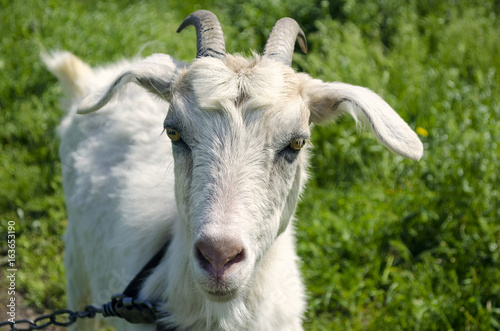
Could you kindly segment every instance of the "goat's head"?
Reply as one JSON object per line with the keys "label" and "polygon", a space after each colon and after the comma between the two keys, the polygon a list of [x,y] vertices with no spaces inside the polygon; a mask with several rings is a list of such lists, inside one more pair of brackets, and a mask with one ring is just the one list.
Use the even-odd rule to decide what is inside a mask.
{"label": "goat's head", "polygon": [[295,40],[299,40],[300,47],[306,52],[305,36],[295,21],[289,18],[279,20],[271,32],[262,57],[256,55],[252,60],[226,54],[222,31],[215,15],[206,11],[198,11],[189,16],[182,24],[178,31],[189,25],[196,26],[198,45],[197,59],[190,65],[180,64],[167,55],[156,54],[147,58],[118,77],[106,90],[86,98],[80,105],[79,113],[91,112],[103,107],[127,82],[134,82],[170,103],[164,125],[167,136],[172,139],[176,181],[175,187],[178,209],[181,216],[182,234],[189,247],[188,266],[198,287],[209,300],[227,301],[248,287],[260,262],[278,237],[288,228],[302,187],[306,178],[308,143],[311,124],[326,122],[346,112],[367,123],[381,143],[403,156],[418,160],[424,150],[417,136],[399,116],[379,96],[367,89],[342,83],[326,83],[293,71],[290,67]]}

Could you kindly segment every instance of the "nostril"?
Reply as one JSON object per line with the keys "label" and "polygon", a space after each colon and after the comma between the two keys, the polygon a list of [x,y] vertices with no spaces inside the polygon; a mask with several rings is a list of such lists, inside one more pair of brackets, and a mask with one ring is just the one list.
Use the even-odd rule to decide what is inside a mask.
{"label": "nostril", "polygon": [[244,251],[242,248],[240,252],[239,252],[228,260],[225,264],[225,266],[229,266],[236,263],[241,262],[244,258]]}
{"label": "nostril", "polygon": [[196,247],[196,257],[198,261],[201,265],[201,266],[205,268],[211,265],[210,261],[206,258],[202,252],[199,247]]}
{"label": "nostril", "polygon": [[195,248],[195,256],[200,266],[215,277],[220,277],[233,265],[243,261],[245,257],[243,246],[238,240],[219,240],[215,241],[209,240],[201,240],[196,243]]}

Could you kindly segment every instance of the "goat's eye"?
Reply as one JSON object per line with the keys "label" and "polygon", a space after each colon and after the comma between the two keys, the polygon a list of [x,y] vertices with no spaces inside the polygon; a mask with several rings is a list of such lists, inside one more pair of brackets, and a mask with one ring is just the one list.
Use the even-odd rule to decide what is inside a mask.
{"label": "goat's eye", "polygon": [[305,145],[306,143],[306,139],[302,138],[296,138],[298,139],[294,139],[290,144],[289,147],[294,150],[297,151],[301,150]]}
{"label": "goat's eye", "polygon": [[166,128],[166,133],[169,138],[173,142],[177,142],[181,140],[181,137],[178,131],[175,130],[170,128]]}

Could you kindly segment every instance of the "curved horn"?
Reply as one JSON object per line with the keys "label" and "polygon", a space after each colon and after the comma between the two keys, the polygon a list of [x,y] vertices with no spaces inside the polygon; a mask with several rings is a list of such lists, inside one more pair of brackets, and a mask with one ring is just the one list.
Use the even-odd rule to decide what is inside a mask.
{"label": "curved horn", "polygon": [[194,25],[196,29],[197,41],[197,58],[204,57],[211,57],[218,58],[224,61],[226,56],[225,44],[222,29],[216,15],[209,11],[205,10],[198,10],[187,17],[180,26],[177,31],[178,34],[180,32],[185,28],[191,25]]}
{"label": "curved horn", "polygon": [[275,59],[283,63],[288,66],[291,66],[295,42],[297,40],[301,49],[305,54],[308,51],[306,38],[304,33],[299,26],[297,22],[293,19],[286,17],[276,22],[271,31],[265,46],[263,56]]}

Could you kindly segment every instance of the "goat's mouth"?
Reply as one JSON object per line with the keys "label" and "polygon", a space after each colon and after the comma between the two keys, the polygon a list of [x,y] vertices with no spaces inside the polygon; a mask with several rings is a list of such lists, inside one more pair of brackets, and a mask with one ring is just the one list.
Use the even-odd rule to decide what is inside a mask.
{"label": "goat's mouth", "polygon": [[206,291],[207,297],[209,300],[217,302],[226,302],[232,300],[235,296],[236,298],[237,290],[235,289],[231,290],[224,290]]}
{"label": "goat's mouth", "polygon": [[241,270],[232,270],[232,272],[225,273],[222,277],[218,277],[206,272],[203,268],[197,279],[197,284],[199,289],[205,298],[211,301],[218,302],[227,302],[232,300],[239,295],[241,289],[245,287],[246,280],[241,274]]}
{"label": "goat's mouth", "polygon": [[216,302],[226,302],[231,300],[235,298],[238,294],[241,288],[242,287],[238,285],[242,280],[231,279],[214,277],[210,277],[210,276],[203,279],[202,281],[198,283],[202,292],[206,299]]}

